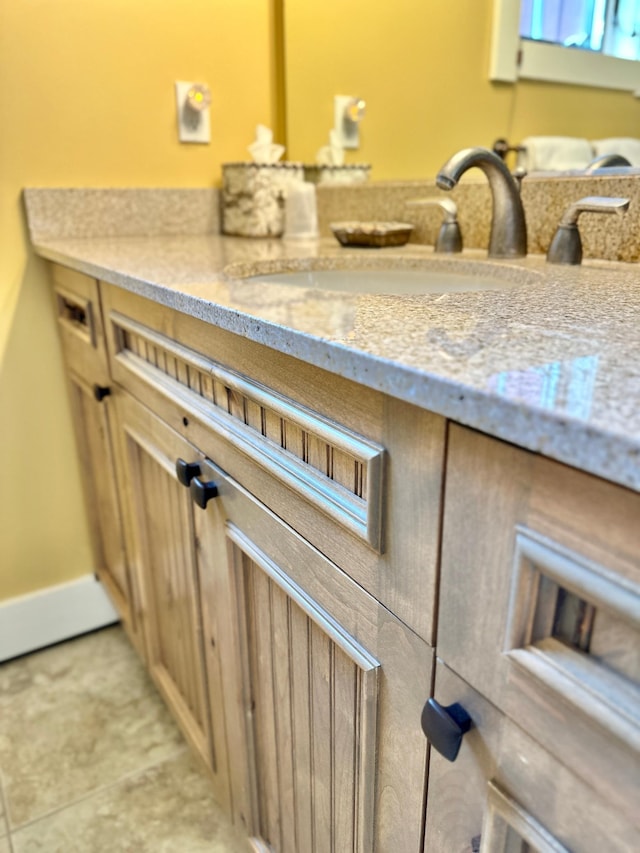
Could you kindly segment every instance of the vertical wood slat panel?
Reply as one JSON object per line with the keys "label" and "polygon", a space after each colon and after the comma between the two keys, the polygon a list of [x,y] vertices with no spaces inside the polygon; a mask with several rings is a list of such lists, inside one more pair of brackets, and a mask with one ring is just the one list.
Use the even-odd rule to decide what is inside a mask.
{"label": "vertical wood slat panel", "polygon": [[179,375],[178,366],[178,359],[170,355],[167,359],[167,364],[168,374],[173,378],[177,380]]}
{"label": "vertical wood slat panel", "polygon": [[154,623],[151,627],[154,664],[161,667],[175,687],[202,732],[206,727],[206,714],[198,643],[196,614],[192,613],[194,593],[191,561],[188,556],[190,552],[190,530],[188,512],[182,491],[173,477],[143,451],[138,450],[141,492],[148,504],[147,521],[148,525],[147,544],[150,570],[147,574],[147,584],[153,600]]}
{"label": "vertical wood slat panel", "polygon": [[264,436],[269,439],[279,446],[282,446],[283,440],[282,420],[279,415],[267,409],[264,409],[263,425],[264,425]]}
{"label": "vertical wood slat panel", "polygon": [[270,582],[270,593],[272,638],[271,642],[275,726],[278,772],[278,796],[280,808],[281,836],[281,853],[297,853],[295,822],[295,808],[293,770],[293,742],[291,708],[291,669],[289,653],[290,649],[289,640],[290,630],[289,611],[291,602],[278,586]]}
{"label": "vertical wood slat panel", "polygon": [[284,438],[283,447],[299,459],[304,459],[305,445],[304,432],[301,427],[291,421],[284,421]]}
{"label": "vertical wood slat panel", "polygon": [[258,834],[279,853],[297,853],[304,850],[313,853],[365,853],[373,842],[376,735],[377,668],[363,667],[338,640],[326,631],[322,620],[316,621],[252,559],[244,555],[244,605],[251,693],[255,706],[253,716],[254,768],[259,805]]}
{"label": "vertical wood slat panel", "polygon": [[189,367],[189,388],[197,394],[201,396],[201,374],[199,370],[194,367]]}
{"label": "vertical wood slat panel", "polygon": [[133,332],[130,336],[129,342],[132,352],[136,355],[143,357],[143,353],[141,351],[141,337]]}
{"label": "vertical wood slat panel", "polygon": [[184,542],[184,537],[181,498],[177,493],[175,481],[166,472],[162,472],[168,495],[168,500],[171,507],[165,553],[166,553],[168,578],[172,591],[172,630],[171,642],[179,648],[178,666],[170,673],[191,712],[194,712],[192,690],[190,682],[190,653],[192,645],[189,628],[185,618],[185,606],[187,599],[186,587],[188,566],[181,564],[181,556],[188,552],[189,544]]}
{"label": "vertical wood slat panel", "polygon": [[243,423],[246,421],[245,403],[245,399],[243,395],[237,392],[232,389],[228,389],[228,410],[231,415],[238,420]]}
{"label": "vertical wood slat panel", "polygon": [[358,493],[359,497],[365,498],[367,494],[368,483],[367,476],[367,466],[362,463],[363,462],[358,462],[359,474],[359,483],[360,485]]}
{"label": "vertical wood slat panel", "polygon": [[156,558],[162,567],[162,573],[167,593],[166,623],[162,631],[167,636],[166,649],[171,661],[168,667],[168,673],[186,702],[187,700],[183,681],[187,663],[184,631],[181,622],[180,603],[181,593],[180,574],[176,565],[176,541],[173,534],[180,532],[175,530],[175,522],[177,507],[175,491],[169,478],[165,471],[158,467],[157,471],[160,487],[156,494],[162,494],[162,505],[169,508],[168,526],[166,515],[158,515],[162,522],[163,531],[157,531],[154,537],[154,548],[156,552]]}
{"label": "vertical wood slat panel", "polygon": [[296,834],[299,851],[311,851],[313,830],[312,821],[311,760],[310,673],[309,663],[311,622],[299,607],[291,606],[290,614],[289,657],[291,664],[293,763],[293,780],[296,808]]}
{"label": "vertical wood slat panel", "polygon": [[161,370],[166,374],[168,374],[168,364],[167,366],[168,356],[166,350],[159,350],[159,356],[160,356],[158,365]]}
{"label": "vertical wood slat panel", "polygon": [[352,493],[356,493],[357,465],[356,460],[341,450],[333,449],[333,455],[332,476],[333,480],[346,488]]}
{"label": "vertical wood slat panel", "polygon": [[184,555],[190,555],[191,541],[189,519],[184,510],[185,494],[174,478],[165,472],[166,478],[173,502],[173,510],[171,519],[172,563],[173,582],[176,590],[176,617],[182,642],[183,652],[182,668],[178,676],[181,692],[199,725],[203,725],[202,710],[198,695],[198,676],[196,669],[197,651],[195,629],[197,623],[195,615],[191,613],[191,603],[194,597],[194,589],[191,560],[184,562]]}
{"label": "vertical wood slat panel", "polygon": [[306,460],[309,465],[327,476],[329,475],[329,447],[327,443],[313,435],[309,433],[307,447],[307,458]]}
{"label": "vertical wood slat panel", "polygon": [[252,427],[257,433],[262,434],[262,407],[250,399],[246,398],[245,412],[246,422],[248,426]]}
{"label": "vertical wood slat panel", "polygon": [[228,389],[219,379],[214,378],[213,384],[214,390],[215,402],[216,406],[227,412],[229,411]]}
{"label": "vertical wood slat panel", "polygon": [[319,853],[332,853],[331,832],[333,823],[332,806],[332,754],[330,748],[333,739],[332,724],[332,704],[333,698],[331,694],[332,670],[332,645],[329,637],[316,626],[312,624],[311,637],[311,653],[309,657],[311,670],[312,744],[313,824],[314,852]]}
{"label": "vertical wood slat panel", "polygon": [[356,712],[357,696],[357,670],[353,662],[338,650],[335,650],[332,677],[332,686],[333,736],[332,740],[333,762],[333,818],[334,834],[333,843],[335,851],[355,851],[355,817],[357,752],[356,751],[359,718]]}
{"label": "vertical wood slat panel", "polygon": [[250,633],[251,675],[254,694],[255,710],[256,759],[258,764],[260,829],[264,839],[278,851],[281,845],[280,821],[278,801],[278,774],[276,732],[274,714],[274,702],[271,645],[273,639],[271,617],[269,579],[249,562],[247,590],[251,603],[251,608],[248,621]]}
{"label": "vertical wood slat panel", "polygon": [[213,385],[213,381],[211,376],[203,373],[201,376],[201,395],[208,401],[206,402],[215,403],[214,389]]}
{"label": "vertical wood slat panel", "polygon": [[180,359],[176,359],[177,369],[177,381],[186,387],[189,384],[188,367],[186,363]]}
{"label": "vertical wood slat panel", "polygon": [[[154,512],[147,515],[149,527],[147,534],[149,553],[149,565],[154,567],[154,571],[148,573],[147,580],[152,600],[150,610],[156,617],[151,623],[153,637],[151,654],[156,665],[160,664],[164,669],[168,669],[174,665],[171,656],[173,649],[166,632],[167,622],[167,598],[163,548],[158,555],[158,537],[164,535],[164,531],[159,523],[159,517]],[[145,452],[138,450],[140,469],[140,489],[142,495],[151,495],[162,501],[165,497],[162,482],[159,478],[159,468]]]}

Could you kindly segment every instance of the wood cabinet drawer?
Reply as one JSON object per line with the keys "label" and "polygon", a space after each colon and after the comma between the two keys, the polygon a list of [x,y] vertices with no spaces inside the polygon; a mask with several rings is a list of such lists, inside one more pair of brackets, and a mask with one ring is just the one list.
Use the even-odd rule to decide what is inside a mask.
{"label": "wood cabinet drawer", "polygon": [[637,813],[640,785],[640,495],[455,425],[450,432],[445,500],[438,641],[438,655],[590,785],[611,797],[628,816]]}
{"label": "wood cabinet drawer", "polygon": [[52,270],[54,286],[54,306],[66,363],[78,374],[93,384],[104,386],[109,384],[109,373],[98,285],[97,281],[81,273],[54,264]]}
{"label": "wood cabinet drawer", "polygon": [[225,454],[227,472],[428,642],[433,640],[441,488],[446,426],[443,419],[210,325],[112,287],[101,284],[107,326],[110,363],[114,379],[213,459]]}
{"label": "wood cabinet drawer", "polygon": [[[550,752],[543,748],[520,727],[438,660],[436,667],[435,696],[442,706],[460,703],[472,718],[472,728],[465,734],[457,757],[453,764],[431,749],[424,853],[603,853],[630,853],[638,848],[638,826],[607,797],[579,778]],[[590,743],[583,743],[583,749],[589,751]]]}

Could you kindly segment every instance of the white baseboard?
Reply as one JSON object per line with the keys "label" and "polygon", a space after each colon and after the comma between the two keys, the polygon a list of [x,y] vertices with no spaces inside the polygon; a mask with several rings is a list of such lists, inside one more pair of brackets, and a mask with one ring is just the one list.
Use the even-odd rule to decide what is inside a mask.
{"label": "white baseboard", "polygon": [[119,616],[108,597],[102,585],[92,573],[70,582],[46,588],[34,593],[0,602],[0,661],[4,661],[119,621]]}

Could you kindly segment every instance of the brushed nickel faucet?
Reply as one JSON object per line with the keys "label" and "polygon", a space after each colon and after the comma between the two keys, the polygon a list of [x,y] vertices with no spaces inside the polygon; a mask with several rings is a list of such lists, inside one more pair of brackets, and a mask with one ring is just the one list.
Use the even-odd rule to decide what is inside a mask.
{"label": "brushed nickel faucet", "polygon": [[601,155],[592,160],[587,166],[584,171],[584,174],[592,174],[595,170],[603,168],[620,167],[630,167],[631,165],[630,161],[622,155],[615,153],[611,153]]}
{"label": "brushed nickel faucet", "polygon": [[547,252],[547,261],[551,263],[575,265],[580,264],[582,259],[582,242],[577,222],[581,213],[585,212],[615,214],[622,216],[629,207],[629,199],[616,197],[607,197],[589,196],[581,199],[571,204],[565,211]]}
{"label": "brushed nickel faucet", "polygon": [[436,184],[440,189],[451,190],[457,184],[460,178],[469,168],[478,167],[485,173],[489,182],[493,201],[493,208],[488,253],[491,258],[511,258],[527,256],[527,236],[524,210],[516,182],[501,158],[490,150],[479,147],[460,150],[448,160],[440,170],[436,178]]}
{"label": "brushed nickel faucet", "polygon": [[462,251],[462,237],[457,217],[457,205],[452,199],[435,197],[408,201],[406,207],[425,207],[434,206],[439,208],[443,214],[443,220],[439,230],[434,249],[436,253],[458,253]]}

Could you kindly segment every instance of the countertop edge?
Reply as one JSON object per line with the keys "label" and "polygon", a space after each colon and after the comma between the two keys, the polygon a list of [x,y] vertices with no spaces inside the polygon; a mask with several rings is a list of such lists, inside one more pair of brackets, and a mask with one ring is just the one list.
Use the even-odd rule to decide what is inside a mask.
{"label": "countertop edge", "polygon": [[[339,342],[325,340],[182,292],[177,288],[125,274],[74,256],[41,241],[32,245],[39,256],[129,291],[190,316],[199,319],[357,383],[426,409],[458,423],[591,474],[640,492],[640,443],[622,435],[595,428],[577,419],[563,417],[538,407],[509,399],[371,354],[354,350]],[[616,443],[616,454],[611,451],[611,441]]]}

